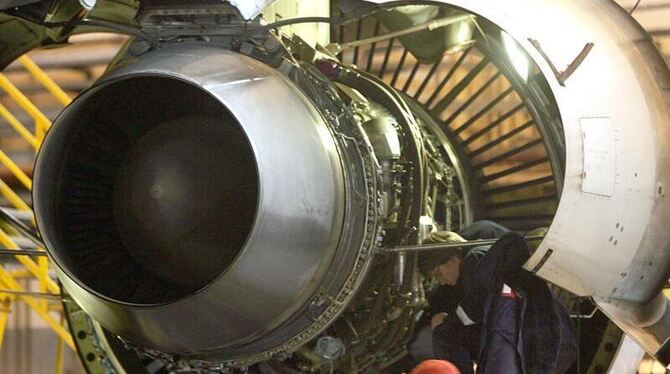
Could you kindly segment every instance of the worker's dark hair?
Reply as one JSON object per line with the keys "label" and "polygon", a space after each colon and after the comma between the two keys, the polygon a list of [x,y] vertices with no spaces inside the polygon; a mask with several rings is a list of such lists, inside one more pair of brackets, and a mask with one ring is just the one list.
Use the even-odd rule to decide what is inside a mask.
{"label": "worker's dark hair", "polygon": [[425,274],[429,272],[436,267],[443,264],[448,262],[452,257],[457,256],[463,256],[463,253],[461,249],[437,249],[433,250],[419,253],[418,262],[418,267],[420,272]]}

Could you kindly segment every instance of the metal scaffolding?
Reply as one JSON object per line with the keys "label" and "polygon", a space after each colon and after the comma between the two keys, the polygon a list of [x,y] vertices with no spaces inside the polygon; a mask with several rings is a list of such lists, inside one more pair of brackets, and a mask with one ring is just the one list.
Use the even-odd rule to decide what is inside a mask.
{"label": "metal scaffolding", "polygon": [[[63,366],[63,352],[65,345],[76,351],[73,340],[65,324],[60,299],[60,288],[53,275],[49,271],[49,261],[41,245],[33,249],[22,230],[16,230],[12,223],[5,220],[0,223],[0,245],[3,249],[0,259],[0,349],[6,331],[9,314],[14,310],[16,303],[23,303],[52,329],[58,340],[55,362],[55,373],[61,373]],[[34,123],[34,131],[30,131],[6,106],[0,104],[0,115],[36,153],[39,149],[45,134],[51,125],[51,120],[4,74],[0,73],[0,87],[29,117]],[[71,97],[62,89],[28,56],[22,56],[17,60],[33,78],[38,82],[64,107],[72,101]],[[28,217],[28,224],[34,228],[34,220],[31,207],[5,180],[0,179],[0,193],[16,212]],[[32,178],[0,148],[0,162],[18,181],[21,187],[29,192],[32,188]],[[26,289],[18,280],[27,278],[32,279],[39,286],[37,291]],[[8,268],[9,258],[13,258],[21,267]]]}

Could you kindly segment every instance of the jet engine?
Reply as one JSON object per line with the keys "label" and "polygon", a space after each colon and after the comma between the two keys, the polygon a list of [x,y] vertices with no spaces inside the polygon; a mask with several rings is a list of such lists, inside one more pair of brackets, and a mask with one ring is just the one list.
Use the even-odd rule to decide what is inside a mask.
{"label": "jet engine", "polygon": [[[544,227],[529,239],[536,249],[525,268],[550,282],[579,320],[587,303],[600,310],[584,323],[582,366],[603,372],[614,358],[621,333],[603,314],[654,356],[670,363],[670,315],[663,291],[670,265],[667,189],[670,184],[668,169],[670,75],[666,64],[643,30],[616,4],[603,0],[499,1],[451,0],[418,2],[333,2],[330,16],[267,19],[269,2],[258,1],[254,9],[220,1],[172,2],[99,2],[66,21],[51,20],[60,1],[53,1],[50,13],[32,3],[6,9],[6,15],[51,32],[40,34],[39,44],[63,41],[71,34],[103,29],[132,36],[102,78],[63,111],[47,135],[36,162],[33,201],[39,231],[68,296],[64,305],[84,363],[90,371],[169,372],[225,372],[253,367],[264,372],[373,372],[394,367],[406,356],[434,281],[418,271],[417,262],[425,249],[475,246],[483,243],[432,243],[431,232],[456,232],[476,220],[493,220],[523,234]],[[330,25],[328,41],[308,42],[309,36],[285,28],[316,23]],[[16,43],[7,59],[39,43]]]}

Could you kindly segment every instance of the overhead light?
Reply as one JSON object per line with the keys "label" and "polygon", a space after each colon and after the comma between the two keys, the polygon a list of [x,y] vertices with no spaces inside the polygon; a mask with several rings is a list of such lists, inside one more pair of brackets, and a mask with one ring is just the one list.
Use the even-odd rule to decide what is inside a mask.
{"label": "overhead light", "polygon": [[91,11],[95,6],[97,2],[97,0],[79,0],[80,5],[88,11]]}
{"label": "overhead light", "polygon": [[459,24],[453,26],[454,30],[454,40],[457,44],[461,44],[471,40],[473,35],[473,28],[472,19],[468,19],[460,22]]}
{"label": "overhead light", "polygon": [[460,51],[470,46],[475,42],[473,38],[474,29],[473,20],[471,17],[463,20],[450,26],[446,34],[447,53],[452,53]]}
{"label": "overhead light", "polygon": [[502,41],[508,56],[512,65],[517,72],[524,81],[528,80],[530,72],[530,62],[527,56],[520,46],[509,34],[504,31],[501,31]]}

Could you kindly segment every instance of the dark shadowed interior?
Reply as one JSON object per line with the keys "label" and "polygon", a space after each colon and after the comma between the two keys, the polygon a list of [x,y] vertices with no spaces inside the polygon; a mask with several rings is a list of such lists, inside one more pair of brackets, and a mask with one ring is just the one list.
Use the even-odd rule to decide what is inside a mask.
{"label": "dark shadowed interior", "polygon": [[226,270],[241,251],[252,227],[258,200],[258,179],[253,151],[243,131],[231,113],[215,98],[200,88],[172,77],[135,77],[114,82],[81,97],[59,120],[71,122],[69,140],[62,150],[55,208],[61,245],[57,251],[61,264],[84,285],[105,296],[122,302],[142,304],[166,303],[189,295],[206,286]]}

